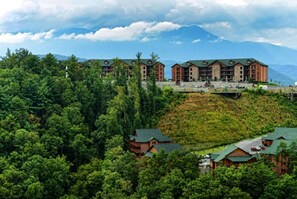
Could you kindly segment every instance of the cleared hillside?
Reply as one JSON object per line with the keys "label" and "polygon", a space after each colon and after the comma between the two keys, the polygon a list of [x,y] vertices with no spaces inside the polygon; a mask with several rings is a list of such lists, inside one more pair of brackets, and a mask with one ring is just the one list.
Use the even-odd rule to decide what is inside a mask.
{"label": "cleared hillside", "polygon": [[166,134],[172,137],[175,141],[192,150],[199,150],[221,145],[232,143],[243,139],[252,137],[272,131],[275,126],[297,126],[297,105],[278,94],[269,94],[267,93],[261,94],[253,92],[243,92],[240,99],[234,99],[218,95],[204,93],[202,94],[197,93],[188,95],[184,102],[176,107],[161,118],[158,125],[161,130]]}

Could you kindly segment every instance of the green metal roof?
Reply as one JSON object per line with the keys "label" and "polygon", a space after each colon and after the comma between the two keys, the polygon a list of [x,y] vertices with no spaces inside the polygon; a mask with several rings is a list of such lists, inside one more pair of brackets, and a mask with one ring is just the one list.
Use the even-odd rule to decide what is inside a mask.
{"label": "green metal roof", "polygon": [[244,150],[234,145],[230,145],[221,151],[217,153],[211,154],[211,159],[215,160],[214,161],[214,162],[218,162],[226,158],[233,162],[246,162],[255,157],[254,155],[244,156],[229,156],[227,155],[238,149]]}
{"label": "green metal roof", "polygon": [[270,134],[269,134],[265,137],[261,138],[264,140],[275,140],[279,139],[290,140],[296,140],[297,138],[297,128],[282,128],[278,127],[280,128],[276,128],[274,132]]}
{"label": "green metal roof", "polygon": [[171,66],[172,69],[175,65],[177,65],[184,68],[188,67],[189,66],[185,63],[177,63]]}
{"label": "green metal roof", "polygon": [[215,160],[220,154],[218,153],[212,153],[210,156],[211,159]]}
{"label": "green metal roof", "polygon": [[228,159],[233,162],[246,162],[254,158],[255,158],[254,154],[253,156],[231,156],[225,157]]}
{"label": "green metal roof", "polygon": [[159,151],[164,150],[164,152],[169,153],[174,151],[177,150],[177,151],[182,150],[182,146],[178,144],[174,143],[169,143],[167,144],[156,144],[152,146],[145,155],[149,157],[152,157],[153,153],[151,152],[149,152],[149,150],[153,147],[155,147],[158,152],[161,152]]}
{"label": "green metal roof", "polygon": [[173,140],[167,136],[163,134],[162,133],[159,129],[136,129],[136,133],[135,136],[130,136],[130,140],[135,140],[137,142],[149,142],[151,140],[155,139],[159,141],[160,142],[169,142]]}
{"label": "green metal roof", "polygon": [[270,147],[266,147],[265,150],[260,151],[261,154],[271,154],[273,155],[277,153],[277,149],[280,144],[280,143],[284,142],[282,143],[286,143],[287,147],[288,145],[289,147],[294,140],[274,140],[272,145]]}
{"label": "green metal roof", "polygon": [[253,58],[242,58],[238,59],[218,59],[200,60],[190,60],[182,64],[178,64],[183,67],[188,67],[192,65],[194,65],[198,67],[207,67],[217,61],[218,62],[219,62],[226,66],[231,67],[235,66],[236,64],[240,64],[244,66],[248,66],[253,63],[257,63],[264,66],[268,66],[267,65]]}
{"label": "green metal roof", "polygon": [[145,155],[149,157],[152,157],[153,155],[154,154],[150,152],[146,152]]}
{"label": "green metal roof", "polygon": [[211,159],[214,159],[214,162],[218,162],[225,158],[225,156],[226,156],[238,148],[238,147],[234,145],[230,145],[228,146],[224,149],[218,153],[212,154]]}

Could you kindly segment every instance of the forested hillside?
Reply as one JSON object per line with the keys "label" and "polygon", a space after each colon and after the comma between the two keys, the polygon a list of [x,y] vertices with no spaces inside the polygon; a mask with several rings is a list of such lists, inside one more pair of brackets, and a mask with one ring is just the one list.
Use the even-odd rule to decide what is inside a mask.
{"label": "forested hillside", "polygon": [[230,98],[218,95],[205,93],[201,94],[189,94],[183,103],[160,118],[159,125],[160,129],[169,136],[173,137],[176,142],[193,150],[199,150],[221,145],[225,145],[273,131],[276,126],[297,127],[297,103],[289,101],[286,97],[280,94],[274,94],[261,91],[249,91],[243,92],[241,97],[237,99]]}
{"label": "forested hillside", "polygon": [[[141,54],[137,54],[137,62],[131,69],[129,79],[126,68],[115,58],[114,73],[104,76],[97,61],[79,63],[75,55],[62,62],[57,61],[53,55],[49,54],[41,59],[23,48],[12,52],[8,51],[6,55],[0,62],[0,198],[11,199],[21,199],[25,198],[34,199],[87,199],[91,198],[116,199],[128,198],[132,199],[179,198],[229,198],[233,199],[242,198],[296,198],[297,192],[296,186],[297,180],[296,161],[289,162],[290,174],[279,177],[272,171],[271,166],[262,161],[247,166],[243,166],[238,169],[221,167],[212,174],[201,175],[198,168],[199,156],[185,150],[167,154],[162,151],[151,158],[146,157],[138,159],[127,150],[127,141],[128,135],[132,134],[135,128],[154,127],[159,120],[159,116],[170,110],[183,100],[183,96],[167,88],[162,91],[156,87],[153,73],[145,88],[141,87],[140,68]],[[292,160],[296,160],[296,144],[285,150]],[[223,104],[213,105],[216,109],[226,108]]]}
{"label": "forested hillside", "polygon": [[[71,186],[80,186],[75,183],[83,174],[77,172],[94,165],[107,168],[111,178],[120,178],[121,174],[113,172],[112,167],[117,165],[106,160],[104,167],[101,162],[105,157],[109,157],[111,162],[115,159],[123,159],[121,168],[126,166],[125,161],[134,165],[133,155],[128,152],[126,154],[128,136],[132,134],[136,128],[154,127],[160,113],[169,107],[172,102],[178,100],[181,95],[173,93],[170,89],[163,92],[156,87],[154,77],[148,80],[146,88],[142,89],[140,72],[141,54],[137,54],[137,63],[129,69],[130,77],[126,74],[128,70],[118,58],[114,60],[113,74],[104,76],[98,61],[92,61],[80,63],[74,55],[67,60],[60,62],[51,53],[41,59],[37,56],[24,49],[20,49],[13,52],[8,50],[6,55],[0,62],[0,198],[57,198],[62,196],[71,189],[74,193],[82,193]],[[95,176],[98,190],[102,190],[105,185],[102,174]],[[107,141],[113,138],[117,136],[116,142],[106,145]],[[132,188],[129,183],[136,183],[131,180],[122,182],[127,184],[123,185]],[[127,173],[126,175],[133,179],[138,176]],[[108,152],[114,147],[121,151]],[[122,172],[129,172],[127,169]]]}

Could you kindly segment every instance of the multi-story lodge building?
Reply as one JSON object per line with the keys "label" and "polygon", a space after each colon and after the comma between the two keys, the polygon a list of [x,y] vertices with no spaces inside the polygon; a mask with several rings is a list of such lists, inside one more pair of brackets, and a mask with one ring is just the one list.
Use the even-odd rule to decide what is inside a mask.
{"label": "multi-story lodge building", "polygon": [[[164,79],[164,67],[165,65],[160,62],[150,59],[141,59],[141,65],[140,63],[141,71],[141,77],[143,81],[146,81],[151,73],[152,70],[155,70],[155,73],[156,81],[163,81]],[[112,73],[115,65],[115,59],[101,59],[98,61],[100,61],[102,68],[103,75],[104,74]],[[131,71],[132,67],[137,64],[137,59],[120,59],[118,60],[126,69],[128,77],[129,76]]]}
{"label": "multi-story lodge building", "polygon": [[210,163],[210,167],[211,169],[215,169],[218,167],[223,165],[229,167],[229,166],[233,166],[237,168],[239,165],[244,164],[255,162],[257,158],[257,154],[261,148],[257,148],[261,145],[261,139],[255,139],[253,140],[248,140],[240,142],[234,145],[235,144],[226,147],[225,149],[219,152],[211,154]]}
{"label": "multi-story lodge building", "polygon": [[285,128],[277,127],[274,132],[266,136],[262,137],[263,150],[261,151],[261,155],[265,157],[272,162],[275,166],[274,170],[279,174],[284,174],[288,172],[288,166],[289,158],[286,154],[277,156],[275,156],[279,153],[283,153],[278,148],[283,142],[288,148],[293,142],[297,142],[297,128]]}
{"label": "multi-story lodge building", "polygon": [[220,166],[233,166],[237,167],[242,164],[251,163],[256,161],[260,157],[264,158],[274,164],[274,171],[279,174],[284,174],[288,172],[288,166],[289,158],[287,154],[282,152],[279,147],[283,142],[288,148],[293,142],[297,142],[297,128],[283,128],[277,127],[274,132],[265,136],[260,139],[259,138],[249,141],[250,140],[243,141],[235,145],[227,146],[224,150],[212,154],[210,160],[210,166],[213,170]]}
{"label": "multi-story lodge building", "polygon": [[183,81],[187,82],[192,81],[206,81],[210,80],[215,81],[219,80],[224,81],[248,81],[267,82],[268,78],[268,66],[265,64],[255,59],[251,58],[244,59],[230,59],[196,60],[191,60],[186,62],[182,64],[176,64],[172,66],[172,81]]}
{"label": "multi-story lodge building", "polygon": [[145,155],[149,157],[151,157],[153,153],[157,153],[163,150],[168,153],[173,151],[176,150],[181,150],[181,146],[178,144],[173,143],[173,140],[169,137],[165,135],[158,129],[136,129],[135,135],[131,135],[129,139],[129,147],[130,151],[134,153],[139,157]]}

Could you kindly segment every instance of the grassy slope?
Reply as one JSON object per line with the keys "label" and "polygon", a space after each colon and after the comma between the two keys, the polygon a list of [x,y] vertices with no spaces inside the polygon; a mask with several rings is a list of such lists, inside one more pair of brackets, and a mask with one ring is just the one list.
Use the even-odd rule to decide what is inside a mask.
{"label": "grassy slope", "polygon": [[242,97],[236,100],[234,99],[212,94],[201,94],[197,93],[188,95],[184,102],[165,115],[161,117],[158,127],[166,134],[172,137],[178,143],[193,150],[199,150],[236,142],[240,140],[269,132],[276,126],[297,126],[297,118],[296,109],[293,109],[292,103],[278,95],[270,95],[266,94],[262,95],[244,92]]}

